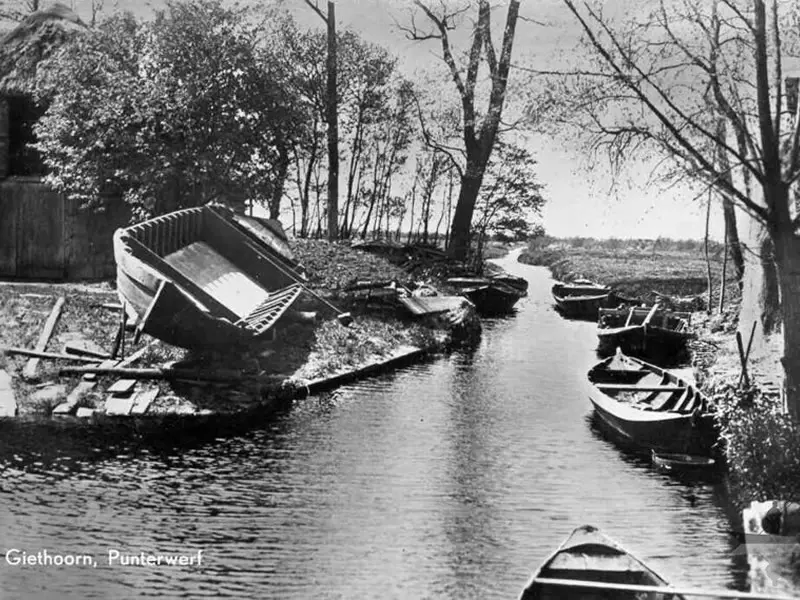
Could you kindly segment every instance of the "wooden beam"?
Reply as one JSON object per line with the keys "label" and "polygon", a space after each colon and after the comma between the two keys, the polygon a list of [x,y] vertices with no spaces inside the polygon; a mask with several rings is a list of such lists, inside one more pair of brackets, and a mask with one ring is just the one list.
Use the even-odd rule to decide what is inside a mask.
{"label": "wooden beam", "polygon": [[181,379],[199,381],[230,382],[237,382],[246,379],[239,370],[196,370],[172,368],[127,368],[115,366],[110,367],[96,366],[88,366],[86,367],[65,367],[60,370],[60,374],[81,374],[92,373],[100,375],[118,375],[132,379]]}
{"label": "wooden beam", "polygon": [[640,592],[651,592],[667,596],[671,595],[678,596],[701,596],[706,597],[729,598],[743,600],[796,600],[796,598],[788,596],[754,592],[742,592],[734,590],[705,590],[698,588],[688,587],[656,586],[579,580],[538,577],[531,580],[529,585],[536,584],[544,586],[557,586],[584,589],[614,590]]}
{"label": "wooden beam", "polygon": [[37,360],[42,359],[62,360],[92,363],[97,363],[98,359],[94,357],[82,356],[71,354],[65,354],[53,353],[14,347],[0,347],[0,352],[12,355],[19,355],[32,357]]}
{"label": "wooden beam", "polygon": [[[41,352],[45,350],[54,330],[60,316],[66,298],[62,296],[58,298],[45,324],[35,348],[36,351]],[[39,361],[39,357],[34,357],[29,360],[23,371],[23,377],[26,379],[32,379],[36,377],[36,372],[38,368]]]}

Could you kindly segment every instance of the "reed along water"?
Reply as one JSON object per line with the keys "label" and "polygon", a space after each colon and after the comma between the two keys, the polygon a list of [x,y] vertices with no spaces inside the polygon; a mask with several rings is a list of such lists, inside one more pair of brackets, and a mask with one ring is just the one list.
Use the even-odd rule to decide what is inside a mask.
{"label": "reed along water", "polygon": [[[516,598],[532,572],[577,525],[598,525],[674,584],[721,588],[742,586],[746,568],[726,514],[726,500],[720,484],[676,480],[653,470],[646,460],[622,452],[591,427],[585,373],[596,360],[594,324],[564,320],[552,309],[549,272],[505,259],[501,266],[530,281],[529,296],[520,301],[514,316],[486,321],[480,346],[298,402],[255,429],[239,435],[192,441],[146,443],[131,437],[115,441],[90,435],[21,435],[0,441],[1,484],[0,539],[4,550],[95,556],[98,566],[11,565],[0,555],[0,596],[10,598],[413,598]],[[203,549],[201,566],[107,565],[110,550],[123,555],[194,555]]]}

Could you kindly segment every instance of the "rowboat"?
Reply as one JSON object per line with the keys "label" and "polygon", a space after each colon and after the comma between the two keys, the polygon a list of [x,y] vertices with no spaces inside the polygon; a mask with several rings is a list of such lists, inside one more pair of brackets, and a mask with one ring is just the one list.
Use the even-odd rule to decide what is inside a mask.
{"label": "rowboat", "polygon": [[693,386],[675,374],[619,352],[595,365],[588,373],[590,388],[589,398],[593,405],[596,423],[626,445],[649,451],[709,456],[717,438],[714,419],[705,397]]}
{"label": "rowboat", "polygon": [[599,309],[611,306],[614,301],[611,288],[588,280],[580,279],[570,283],[558,282],[554,284],[551,291],[557,308],[564,316],[576,318],[591,319],[597,319]]}
{"label": "rowboat", "polygon": [[300,265],[284,250],[285,234],[267,221],[249,219],[220,206],[205,206],[181,210],[117,230],[114,235],[114,252],[117,265],[117,291],[129,317],[137,321],[137,330],[174,345],[189,349],[214,348],[249,343],[264,338],[300,296],[304,280]]}
{"label": "rowboat", "polygon": [[666,359],[676,356],[686,349],[687,342],[694,337],[690,327],[691,314],[684,312],[674,312],[661,309],[658,304],[650,308],[638,307],[611,309],[600,308],[597,329],[598,343],[598,352],[605,357],[613,352],[619,347],[625,354],[656,360]]}
{"label": "rowboat", "polygon": [[[575,529],[553,554],[548,557],[533,576],[521,594],[520,600],[585,600],[616,599],[679,600],[684,597],[670,592],[659,593],[655,588],[667,587],[668,583],[652,569],[594,526],[585,525]],[[652,590],[648,592],[623,589],[627,586],[647,586]],[[582,587],[578,581],[588,585]],[[596,587],[589,587],[593,582]]]}
{"label": "rowboat", "polygon": [[652,450],[651,457],[654,466],[663,471],[673,473],[680,473],[703,472],[713,469],[717,463],[714,458],[705,456],[698,456],[680,453],[673,453],[659,452]]}
{"label": "rowboat", "polygon": [[506,280],[500,276],[494,277],[454,277],[447,279],[446,283],[457,289],[460,294],[466,297],[473,303],[480,314],[487,315],[509,313],[518,300],[527,295],[527,291],[523,288],[522,284],[513,280]]}

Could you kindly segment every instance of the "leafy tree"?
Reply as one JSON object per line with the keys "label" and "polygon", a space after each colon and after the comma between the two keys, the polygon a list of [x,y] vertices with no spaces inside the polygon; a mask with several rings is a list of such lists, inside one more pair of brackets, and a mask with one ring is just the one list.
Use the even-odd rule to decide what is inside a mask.
{"label": "leafy tree", "polygon": [[537,231],[533,224],[534,217],[538,216],[545,202],[542,192],[544,186],[537,181],[535,174],[536,161],[529,150],[521,144],[506,142],[501,139],[497,142],[495,151],[487,167],[482,193],[477,203],[473,226],[477,236],[479,256],[487,236],[498,236],[504,239],[517,240],[525,239]]}
{"label": "leafy tree", "polygon": [[217,199],[239,206],[248,198],[268,196],[274,183],[273,166],[276,162],[276,124],[286,122],[286,99],[258,47],[260,31],[248,22],[245,10],[225,8],[215,0],[170,1],[152,22],[139,23],[129,15],[115,16],[56,55],[48,64],[39,87],[39,97],[50,105],[37,127],[38,147],[50,169],[49,183],[92,206],[101,205],[104,197],[119,195],[133,206],[135,217],[156,214]]}

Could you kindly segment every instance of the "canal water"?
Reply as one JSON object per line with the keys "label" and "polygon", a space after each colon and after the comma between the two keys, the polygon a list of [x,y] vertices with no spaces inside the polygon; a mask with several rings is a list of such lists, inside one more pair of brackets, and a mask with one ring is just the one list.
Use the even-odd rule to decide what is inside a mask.
{"label": "canal water", "polygon": [[[594,360],[595,335],[592,323],[565,321],[552,309],[548,271],[506,259],[500,262],[508,271],[529,279],[531,289],[512,317],[486,321],[480,346],[300,402],[246,434],[202,441],[149,443],[59,435],[0,441],[0,542],[3,552],[13,548],[33,555],[46,549],[51,555],[90,554],[98,566],[12,566],[0,556],[0,598],[297,598],[516,598],[532,571],[577,526],[587,523],[601,527],[675,584],[741,588],[746,568],[726,514],[725,496],[719,484],[677,480],[653,471],[645,460],[621,452],[592,428],[584,374]],[[107,565],[109,552],[194,555],[203,549],[201,565],[188,567]]]}

